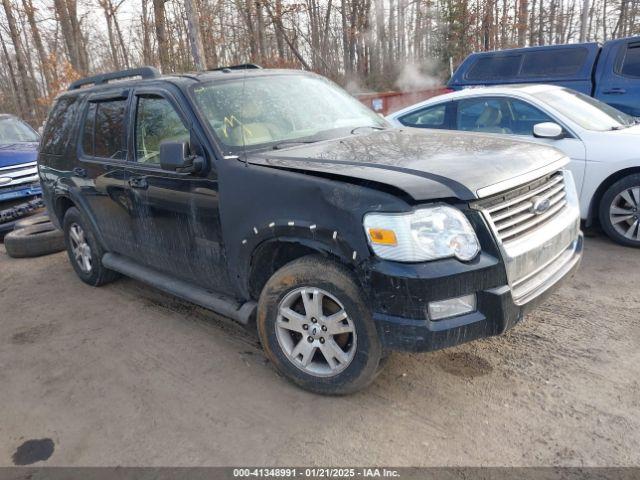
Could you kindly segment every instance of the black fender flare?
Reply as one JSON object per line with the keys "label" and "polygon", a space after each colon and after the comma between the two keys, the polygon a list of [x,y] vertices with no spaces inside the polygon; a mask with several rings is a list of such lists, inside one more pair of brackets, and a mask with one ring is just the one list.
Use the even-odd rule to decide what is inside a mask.
{"label": "black fender flare", "polygon": [[316,252],[333,257],[342,263],[356,270],[358,265],[371,255],[365,243],[359,246],[355,246],[349,237],[341,233],[339,229],[318,225],[309,222],[295,221],[274,221],[260,227],[256,226],[243,237],[238,266],[238,285],[243,295],[250,296],[250,278],[255,259],[260,249],[267,248],[272,244],[277,244],[287,243],[300,245]]}
{"label": "black fender flare", "polygon": [[[88,214],[89,210],[87,203],[83,196],[78,194],[72,190],[59,185],[54,188],[53,195],[53,203],[54,215],[58,217],[57,205],[61,198],[65,198],[71,202],[78,210],[82,216],[84,220],[88,222],[91,227],[96,238],[100,244],[104,249],[105,242],[100,228],[94,217],[92,215]],[[61,219],[59,217],[60,228],[63,229],[64,214]]]}

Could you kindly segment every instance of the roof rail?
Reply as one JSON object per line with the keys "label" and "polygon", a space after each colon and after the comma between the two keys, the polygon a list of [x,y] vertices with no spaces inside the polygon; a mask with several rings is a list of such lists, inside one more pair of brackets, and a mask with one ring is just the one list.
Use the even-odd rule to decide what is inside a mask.
{"label": "roof rail", "polygon": [[244,63],[246,64],[241,64],[229,66],[215,68],[208,71],[221,71],[227,73],[236,70],[258,69],[262,69],[263,68],[259,65],[251,63]]}
{"label": "roof rail", "polygon": [[75,90],[87,85],[101,85],[106,84],[110,81],[134,77],[140,77],[144,79],[157,78],[161,76],[160,72],[156,68],[148,66],[139,68],[129,69],[115,72],[107,73],[89,77],[75,81],[69,86],[68,90]]}

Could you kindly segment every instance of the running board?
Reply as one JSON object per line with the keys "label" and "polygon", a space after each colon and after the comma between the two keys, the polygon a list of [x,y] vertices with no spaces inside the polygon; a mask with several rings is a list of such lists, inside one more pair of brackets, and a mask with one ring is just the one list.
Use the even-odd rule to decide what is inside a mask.
{"label": "running board", "polygon": [[245,325],[248,323],[256,308],[256,302],[252,301],[240,303],[231,299],[209,291],[148,267],[139,264],[121,255],[110,253],[106,253],[102,258],[102,263],[105,267],[137,280],[141,281],[159,289],[227,317]]}

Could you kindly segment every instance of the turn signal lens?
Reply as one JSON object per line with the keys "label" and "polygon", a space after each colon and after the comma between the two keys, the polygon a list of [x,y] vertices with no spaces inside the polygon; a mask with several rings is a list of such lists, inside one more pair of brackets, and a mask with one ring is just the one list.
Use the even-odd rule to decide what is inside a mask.
{"label": "turn signal lens", "polygon": [[371,243],[380,245],[395,246],[397,245],[397,239],[394,231],[385,229],[375,228],[369,228],[369,234]]}

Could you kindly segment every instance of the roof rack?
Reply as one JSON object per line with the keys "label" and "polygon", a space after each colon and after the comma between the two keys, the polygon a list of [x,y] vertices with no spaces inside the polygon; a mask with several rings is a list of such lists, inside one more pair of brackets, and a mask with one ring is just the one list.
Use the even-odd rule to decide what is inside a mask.
{"label": "roof rack", "polygon": [[244,63],[246,64],[241,64],[229,66],[214,68],[216,69],[212,69],[209,71],[221,71],[226,73],[237,70],[259,69],[263,68],[259,65],[251,63]]}
{"label": "roof rack", "polygon": [[68,90],[75,90],[87,85],[101,85],[106,84],[110,81],[134,77],[140,77],[143,79],[157,78],[161,76],[160,72],[156,68],[148,66],[138,68],[130,69],[93,76],[75,81],[69,86]]}

